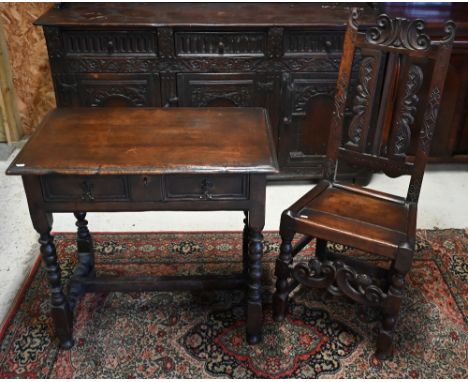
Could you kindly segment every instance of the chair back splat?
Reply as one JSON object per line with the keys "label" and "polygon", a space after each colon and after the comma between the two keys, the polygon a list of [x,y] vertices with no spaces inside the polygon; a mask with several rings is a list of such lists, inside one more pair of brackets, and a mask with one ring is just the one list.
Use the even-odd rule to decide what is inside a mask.
{"label": "chair back splat", "polygon": [[[450,21],[445,24],[445,37],[438,41],[432,41],[425,33],[423,21],[397,18],[381,15],[376,24],[365,31],[359,31],[357,12],[354,8],[349,20],[336,87],[333,117],[331,123],[323,180],[282,214],[280,228],[282,242],[275,269],[276,289],[273,300],[274,318],[279,321],[286,316],[289,294],[299,285],[325,289],[332,295],[344,295],[357,303],[380,308],[383,314],[382,327],[378,336],[376,357],[387,360],[393,353],[393,335],[402,302],[406,275],[410,270],[415,250],[417,207],[421,185],[441,101],[455,33],[455,24]],[[411,175],[406,198],[336,181],[337,167],[342,160],[350,165],[382,172],[391,177]],[[307,263],[294,258],[312,239],[316,239],[315,254]],[[334,252],[327,242],[334,242],[354,249],[344,254]],[[366,258],[353,256],[355,249],[367,252]],[[296,234],[300,234],[304,237],[292,245]]]}
{"label": "chair back splat", "polygon": [[[370,28],[365,32],[359,31],[357,10],[354,9],[349,19],[348,26],[345,36],[343,53],[337,83],[334,112],[331,125],[325,170],[325,177],[334,182],[338,159],[352,164],[368,168],[373,171],[381,171],[392,178],[402,175],[412,175],[406,199],[409,203],[418,201],[421,184],[437,117],[455,34],[455,24],[450,21],[445,24],[446,37],[438,41],[433,41],[425,34],[423,21],[398,18],[392,19],[386,15],[379,16],[376,26]],[[351,90],[351,75],[356,61],[359,61],[357,86]],[[353,111],[346,136],[343,131],[347,106]],[[408,156],[410,150],[412,155]]]}

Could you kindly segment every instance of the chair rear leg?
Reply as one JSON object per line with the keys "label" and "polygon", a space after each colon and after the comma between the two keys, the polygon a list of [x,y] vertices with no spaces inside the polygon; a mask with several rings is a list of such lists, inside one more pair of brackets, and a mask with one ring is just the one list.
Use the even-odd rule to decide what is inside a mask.
{"label": "chair rear leg", "polygon": [[276,261],[275,272],[277,278],[276,283],[276,290],[273,297],[273,316],[276,321],[282,321],[284,318],[287,311],[288,303],[288,299],[290,292],[289,280],[290,276],[290,268],[293,258],[292,249],[293,251],[292,242],[295,232],[282,230],[280,233],[282,240],[279,257]]}

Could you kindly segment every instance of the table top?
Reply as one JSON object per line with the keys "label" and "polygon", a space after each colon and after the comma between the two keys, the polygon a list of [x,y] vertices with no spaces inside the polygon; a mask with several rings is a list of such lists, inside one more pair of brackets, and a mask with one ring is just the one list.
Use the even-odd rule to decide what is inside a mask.
{"label": "table top", "polygon": [[7,175],[28,175],[69,174],[82,175],[198,173],[272,173],[279,171],[266,110],[259,108],[58,108],[49,113],[6,171]]}

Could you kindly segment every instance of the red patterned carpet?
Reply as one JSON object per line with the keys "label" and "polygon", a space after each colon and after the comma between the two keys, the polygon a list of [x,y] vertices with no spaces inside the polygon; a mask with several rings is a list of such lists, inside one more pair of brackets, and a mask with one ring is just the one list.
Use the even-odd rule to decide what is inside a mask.
{"label": "red patterned carpet", "polygon": [[[468,299],[468,230],[443,230],[439,231],[420,231],[417,253],[413,268],[408,277],[407,294],[397,332],[395,357],[390,361],[381,363],[372,356],[379,323],[379,312],[369,311],[365,316],[357,306],[342,298],[328,296],[321,291],[299,290],[294,297],[289,318],[281,324],[272,322],[270,309],[273,262],[278,250],[278,236],[274,233],[265,233],[265,310],[264,339],[262,345],[249,347],[244,340],[244,318],[243,293],[214,291],[201,293],[177,292],[89,294],[82,298],[77,308],[74,337],[77,345],[70,351],[58,351],[56,340],[51,340],[51,321],[48,316],[48,301],[44,271],[40,269],[34,273],[21,302],[0,335],[0,377],[49,378],[129,378],[223,377],[244,378],[256,377],[343,378],[466,378],[468,374],[467,356],[468,348],[467,327]],[[201,274],[207,272],[229,273],[240,269],[241,237],[239,233],[136,233],[132,234],[95,234],[98,272],[109,274],[142,273],[149,274]],[[75,246],[73,234],[56,234],[56,242],[64,276],[69,277],[74,261]],[[334,246],[334,250],[345,251],[349,249]]]}

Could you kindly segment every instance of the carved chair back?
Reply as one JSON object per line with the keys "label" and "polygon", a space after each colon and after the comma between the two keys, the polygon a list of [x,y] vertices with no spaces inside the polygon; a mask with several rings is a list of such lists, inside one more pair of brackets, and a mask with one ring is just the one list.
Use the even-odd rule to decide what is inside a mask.
{"label": "carved chair back", "polygon": [[[391,178],[406,174],[411,176],[406,201],[417,203],[421,184],[433,134],[436,123],[455,32],[455,24],[449,20],[445,25],[446,37],[438,41],[433,41],[424,33],[424,23],[421,19],[412,21],[401,18],[392,19],[386,15],[378,16],[377,25],[369,28],[364,33],[358,30],[358,13],[353,9],[345,35],[343,53],[338,76],[334,111],[331,125],[325,170],[325,176],[333,182],[336,174],[337,161],[343,160],[351,164],[365,167],[375,171],[382,171]],[[356,59],[360,58],[357,85],[351,89],[351,76]],[[346,136],[343,130],[346,106],[352,106],[352,114]],[[412,140],[416,146],[415,152],[412,158],[407,155]],[[413,131],[418,131],[418,136],[411,137]]]}

